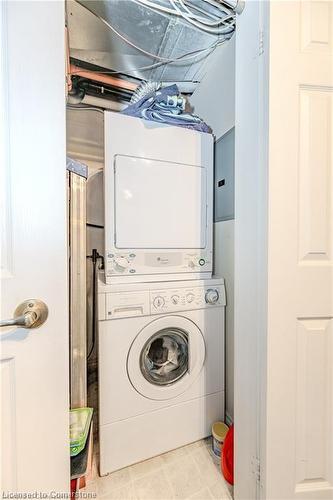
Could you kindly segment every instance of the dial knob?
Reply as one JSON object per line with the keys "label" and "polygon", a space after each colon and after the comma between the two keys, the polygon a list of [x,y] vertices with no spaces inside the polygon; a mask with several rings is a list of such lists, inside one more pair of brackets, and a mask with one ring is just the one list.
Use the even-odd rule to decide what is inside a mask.
{"label": "dial knob", "polygon": [[186,295],[186,299],[188,303],[194,302],[192,301],[195,299],[195,295],[193,293],[189,293]]}
{"label": "dial knob", "polygon": [[219,295],[218,290],[214,289],[208,289],[205,295],[205,297],[206,303],[213,304],[217,303],[219,299]]}
{"label": "dial knob", "polygon": [[155,298],[153,302],[153,304],[155,308],[159,308],[164,306],[165,302],[164,298],[160,296],[159,296],[155,297]]}
{"label": "dial knob", "polygon": [[128,267],[129,263],[129,261],[124,257],[116,257],[114,260],[115,267],[117,271],[122,272]]}
{"label": "dial knob", "polygon": [[176,305],[177,303],[178,305],[179,300],[179,296],[177,295],[173,295],[171,298],[172,303]]}
{"label": "dial knob", "polygon": [[188,262],[188,266],[192,268],[192,269],[198,267],[204,266],[206,263],[205,259],[197,257],[198,258],[193,258]]}

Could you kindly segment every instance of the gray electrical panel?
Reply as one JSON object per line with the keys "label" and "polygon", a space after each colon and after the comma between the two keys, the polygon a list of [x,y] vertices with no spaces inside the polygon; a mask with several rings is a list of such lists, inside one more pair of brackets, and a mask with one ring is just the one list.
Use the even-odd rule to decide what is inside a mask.
{"label": "gray electrical panel", "polygon": [[219,139],[215,142],[214,175],[214,222],[234,219],[234,176],[235,154],[235,128],[232,128]]}

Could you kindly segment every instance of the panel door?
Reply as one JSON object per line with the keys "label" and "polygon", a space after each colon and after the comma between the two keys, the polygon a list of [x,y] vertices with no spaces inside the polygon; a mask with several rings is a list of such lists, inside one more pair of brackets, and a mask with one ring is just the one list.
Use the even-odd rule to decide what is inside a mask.
{"label": "panel door", "polygon": [[329,1],[292,1],[275,1],[270,3],[270,25],[269,136],[268,283],[267,377],[266,440],[265,450],[266,460],[262,459],[263,499],[333,499],[333,178],[332,159],[333,135],[333,3]]}
{"label": "panel door", "polygon": [[1,431],[1,486],[3,497],[12,498],[18,492],[22,498],[38,494],[42,499],[53,491],[68,494],[70,484],[69,455],[68,319],[67,288],[66,196],[65,123],[64,46],[64,2],[8,2],[0,2],[0,163],[1,275],[0,320],[12,319],[17,306],[27,299],[40,299],[48,306],[49,314],[45,323],[37,329],[4,326],[0,327]]}

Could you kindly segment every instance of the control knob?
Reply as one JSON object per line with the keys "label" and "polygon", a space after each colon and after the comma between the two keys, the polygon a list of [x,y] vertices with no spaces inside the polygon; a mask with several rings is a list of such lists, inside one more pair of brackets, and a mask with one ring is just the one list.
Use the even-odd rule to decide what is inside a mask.
{"label": "control knob", "polygon": [[154,307],[158,309],[159,308],[164,306],[165,302],[164,298],[160,296],[158,296],[154,298],[153,303]]}
{"label": "control knob", "polygon": [[179,296],[177,295],[173,295],[171,298],[172,303],[176,305],[178,304],[179,300]]}
{"label": "control knob", "polygon": [[191,267],[193,269],[199,266],[200,267],[204,266],[206,263],[205,259],[203,258],[192,258],[188,263],[189,267]]}
{"label": "control knob", "polygon": [[119,272],[124,272],[128,266],[129,265],[129,261],[124,257],[117,257],[114,259],[115,269]]}
{"label": "control knob", "polygon": [[214,289],[208,289],[205,295],[205,299],[206,303],[210,304],[214,304],[218,302],[219,298],[219,295],[218,290]]}

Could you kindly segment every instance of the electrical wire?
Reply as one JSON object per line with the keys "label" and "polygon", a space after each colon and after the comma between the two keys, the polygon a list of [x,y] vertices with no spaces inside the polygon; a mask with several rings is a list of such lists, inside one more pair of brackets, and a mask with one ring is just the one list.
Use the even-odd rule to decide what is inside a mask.
{"label": "electrical wire", "polygon": [[[205,17],[207,18],[200,21],[200,22],[205,25],[210,26],[218,26],[221,24],[225,25],[225,28],[230,28],[234,23],[234,21],[235,17],[233,13],[229,12],[230,13],[227,13],[225,17],[219,18],[215,21],[209,21],[207,20],[208,16]],[[195,14],[187,7],[188,3],[188,2],[182,0],[178,0],[178,1],[183,8],[190,14]]]}
{"label": "electrical wire", "polygon": [[234,9],[230,7],[227,7],[218,1],[212,0],[202,0],[205,2],[211,5],[217,9],[228,14],[229,14],[234,11]]}
{"label": "electrical wire", "polygon": [[[154,2],[155,1],[147,0],[133,0],[137,3],[140,3],[153,9],[156,10],[169,14],[180,16],[181,14],[174,9],[165,6]],[[216,2],[213,0],[202,0],[203,3],[208,3],[221,12],[225,13],[229,15],[232,11],[225,7],[221,4]],[[200,11],[203,12],[205,17],[207,17],[207,12],[206,14],[204,11]],[[219,17],[216,13],[215,17]]]}
{"label": "electrical wire", "polygon": [[[126,68],[115,70],[89,70],[89,71],[98,73],[103,74],[124,74],[130,71],[131,73],[155,68],[163,65],[175,63],[190,59],[202,54],[203,53],[208,51],[212,52],[215,48],[224,43],[228,39],[222,39],[205,48],[189,52],[182,55],[174,58],[167,61],[161,61],[148,65],[136,68]],[[79,75],[81,70],[71,72],[71,75]],[[85,71],[83,67],[81,71]]]}
{"label": "electrical wire", "polygon": [[233,20],[234,16],[230,13],[227,14],[226,17],[218,17],[216,21],[207,20],[207,15],[204,19],[198,16],[189,9],[186,4],[183,0],[177,0],[180,5],[186,12],[188,16],[192,17],[197,20],[200,24],[204,24],[206,26],[215,26],[215,27],[220,25],[223,24],[228,26],[229,23],[225,21]]}
{"label": "electrical wire", "polygon": [[[186,17],[183,12],[172,3],[174,2],[170,2],[174,9],[169,8],[149,0],[134,0],[135,2],[149,7],[156,10],[169,14],[183,17],[187,21],[194,25],[201,30],[208,31],[204,28],[207,24],[207,19],[208,17],[206,13],[204,18],[195,14],[185,7],[187,13]],[[227,15],[224,17],[220,17],[216,15],[215,18],[217,21],[216,25],[225,24],[226,26],[226,20],[230,19],[234,20],[234,15],[231,10],[228,9],[220,4],[217,3],[213,0],[201,0],[204,2],[208,3],[220,11]],[[198,23],[198,24],[191,23],[190,19],[193,17]]]}
{"label": "electrical wire", "polygon": [[[76,109],[93,110],[103,112],[101,109],[92,107],[88,105],[84,105],[74,104],[67,103],[67,107],[70,109],[78,110]],[[89,72],[93,73],[106,74],[104,75],[113,74],[118,74],[125,73],[129,70],[122,69],[124,70],[98,70],[94,71],[89,69]],[[205,51],[210,50],[210,53],[217,47],[223,44],[227,40],[221,40],[212,45],[212,46],[205,49],[201,49],[187,53],[189,54],[193,54],[197,55],[197,52],[201,53],[205,50]],[[166,62],[159,62],[154,64],[138,68],[131,70],[132,72],[150,69],[162,66],[170,63]],[[175,58],[173,62],[177,62],[177,60],[181,60],[183,56],[178,57],[180,58]],[[72,75],[79,74],[80,72],[79,70],[70,74]]]}
{"label": "electrical wire", "polygon": [[[161,62],[168,63],[173,63],[179,60],[186,60],[195,57],[195,55],[205,52],[214,48],[217,46],[218,42],[216,42],[210,46],[202,49],[188,53],[182,55],[176,58],[166,58],[150,52],[140,47],[130,40],[107,21],[79,0],[76,0],[79,4],[100,20],[102,22],[112,31],[125,42],[137,50],[152,58],[157,59]],[[149,0],[147,0],[136,0],[145,2]],[[118,73],[121,71],[115,71]]]}
{"label": "electrical wire", "polygon": [[[101,21],[111,30],[119,37],[125,42],[137,50],[152,58],[157,59],[161,61],[170,63],[175,61],[174,59],[166,58],[150,52],[140,47],[130,40],[107,21],[104,19],[102,17],[80,1],[81,0],[76,0],[80,5],[86,9]],[[200,51],[207,50],[208,49],[199,49]],[[186,55],[183,55],[182,58],[185,58]]]}
{"label": "electrical wire", "polygon": [[203,26],[202,23],[193,19],[186,13],[179,8],[175,0],[169,0],[170,2],[183,18],[189,22],[189,23],[198,28],[202,31],[204,31],[210,34],[220,35],[223,34],[223,30],[224,30],[229,28],[222,27],[224,28],[215,28],[207,26]]}
{"label": "electrical wire", "polygon": [[209,18],[213,20],[218,20],[219,18],[219,16],[203,9],[187,0],[184,1],[185,5],[198,12],[204,15],[205,18]]}
{"label": "electrical wire", "polygon": [[[200,18],[200,23],[201,23],[207,26],[218,26],[223,23],[224,25],[225,20],[220,18],[214,21],[208,21],[203,18]],[[199,20],[199,16],[197,16],[187,7],[186,3],[181,0],[178,0],[178,1],[181,6],[187,13],[189,15]]]}

